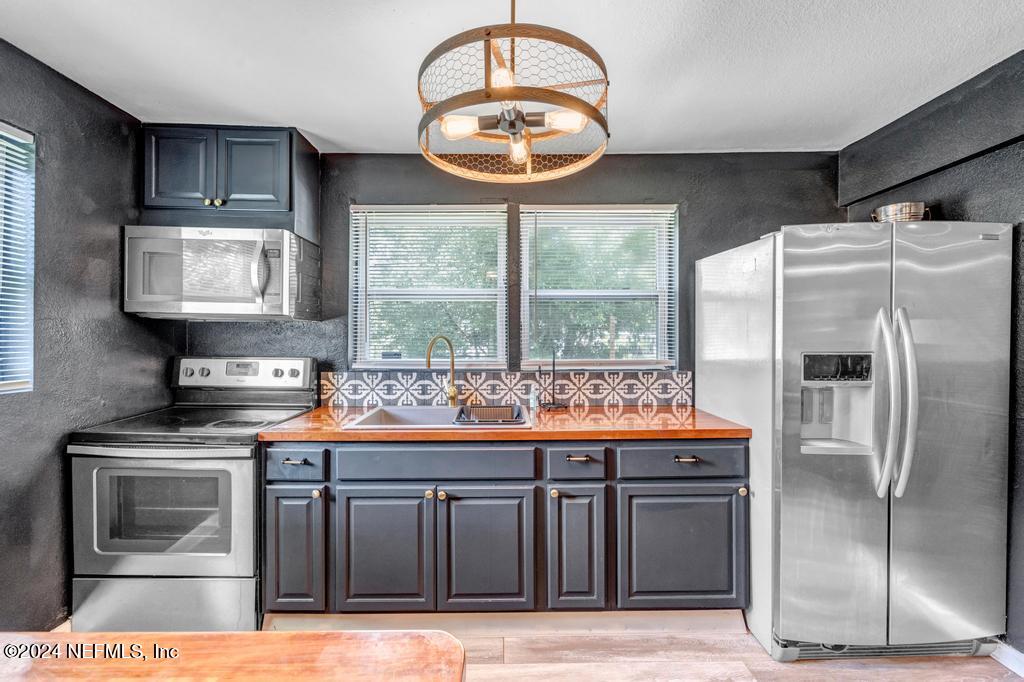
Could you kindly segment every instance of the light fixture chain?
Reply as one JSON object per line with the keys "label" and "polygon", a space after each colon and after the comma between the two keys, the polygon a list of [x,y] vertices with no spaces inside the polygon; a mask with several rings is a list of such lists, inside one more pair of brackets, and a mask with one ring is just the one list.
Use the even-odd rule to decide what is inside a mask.
{"label": "light fixture chain", "polygon": [[[515,36],[510,36],[510,71],[515,75]],[[516,0],[510,0],[511,5],[510,16],[510,24],[516,24]]]}

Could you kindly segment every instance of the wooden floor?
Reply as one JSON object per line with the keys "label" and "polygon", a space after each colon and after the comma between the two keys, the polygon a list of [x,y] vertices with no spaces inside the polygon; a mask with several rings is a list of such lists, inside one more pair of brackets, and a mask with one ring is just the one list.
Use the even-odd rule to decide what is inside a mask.
{"label": "wooden floor", "polygon": [[739,611],[683,611],[679,612],[647,612],[482,614],[437,614],[275,615],[267,617],[263,629],[281,630],[368,629],[437,629],[449,632],[462,641],[467,657],[467,679],[471,682],[540,679],[552,681],[605,680],[627,681],[678,680],[911,680],[945,681],[1019,679],[990,657],[904,657],[775,663],[746,631]]}

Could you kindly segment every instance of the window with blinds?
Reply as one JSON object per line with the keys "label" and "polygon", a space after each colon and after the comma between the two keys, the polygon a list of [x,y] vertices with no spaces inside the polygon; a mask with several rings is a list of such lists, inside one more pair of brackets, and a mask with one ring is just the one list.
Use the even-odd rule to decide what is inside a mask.
{"label": "window with blinds", "polygon": [[452,340],[460,367],[505,367],[507,363],[507,211],[505,205],[475,206],[352,206],[350,216],[350,358],[352,367],[424,367],[426,345],[434,334],[444,334]]}
{"label": "window with blinds", "polygon": [[35,168],[35,146],[31,135],[0,122],[0,393],[31,390],[33,385],[33,311]]}
{"label": "window with blinds", "polygon": [[582,207],[522,206],[520,222],[522,269],[521,308],[522,333],[521,342],[523,367],[543,366],[555,353],[564,367],[674,367],[677,353],[678,261],[678,222],[676,206],[642,206]]}

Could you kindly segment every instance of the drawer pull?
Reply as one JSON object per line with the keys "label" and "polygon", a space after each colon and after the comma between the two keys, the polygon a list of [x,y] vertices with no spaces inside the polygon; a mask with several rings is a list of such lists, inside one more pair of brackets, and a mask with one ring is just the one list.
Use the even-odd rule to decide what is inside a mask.
{"label": "drawer pull", "polygon": [[304,457],[300,460],[290,458],[286,458],[281,460],[281,464],[290,465],[307,465],[311,462],[306,458]]}
{"label": "drawer pull", "polygon": [[683,457],[676,455],[673,461],[676,463],[688,463],[693,464],[700,463],[701,459],[695,456],[687,457]]}
{"label": "drawer pull", "polygon": [[566,462],[570,462],[587,463],[591,461],[591,457],[588,455],[577,456],[571,455],[567,455],[565,459]]}

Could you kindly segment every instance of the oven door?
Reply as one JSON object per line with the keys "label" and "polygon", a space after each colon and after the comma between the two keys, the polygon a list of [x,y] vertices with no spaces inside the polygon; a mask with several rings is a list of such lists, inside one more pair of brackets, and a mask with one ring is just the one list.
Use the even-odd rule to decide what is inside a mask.
{"label": "oven door", "polygon": [[[74,572],[80,576],[126,575],[137,576],[223,576],[250,577],[255,575],[255,459],[188,459],[125,457],[113,456],[72,458]],[[131,449],[134,456],[145,450]],[[126,449],[109,449],[123,454]]]}
{"label": "oven door", "polygon": [[289,280],[290,233],[280,229],[266,230],[219,228],[125,226],[125,280],[124,303],[125,311],[153,317],[200,319],[220,319],[270,317],[287,315],[284,287]]}

